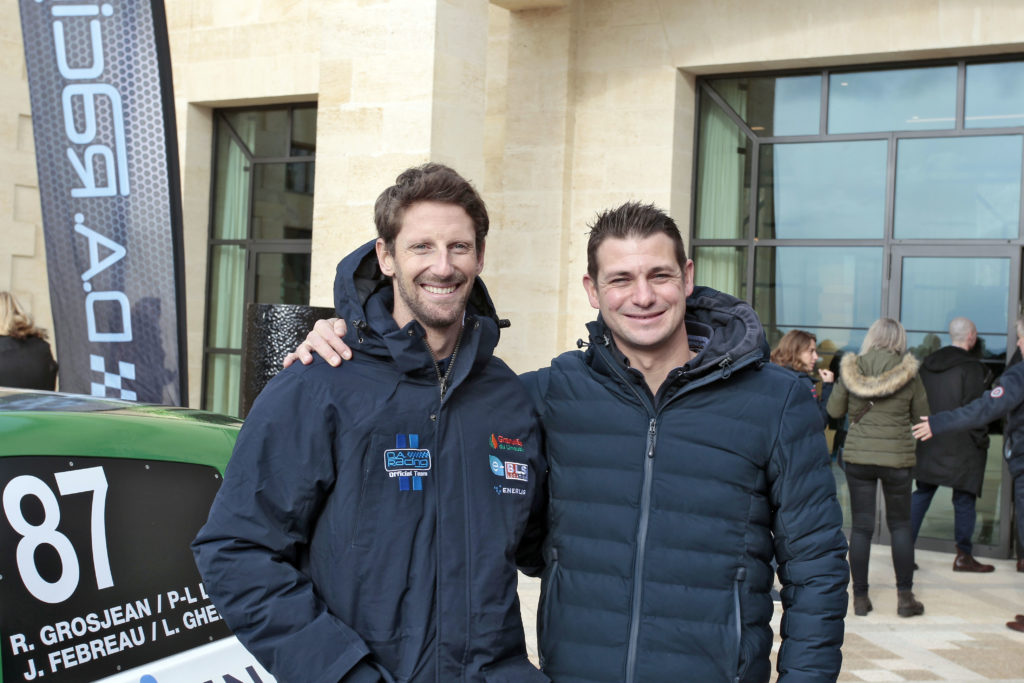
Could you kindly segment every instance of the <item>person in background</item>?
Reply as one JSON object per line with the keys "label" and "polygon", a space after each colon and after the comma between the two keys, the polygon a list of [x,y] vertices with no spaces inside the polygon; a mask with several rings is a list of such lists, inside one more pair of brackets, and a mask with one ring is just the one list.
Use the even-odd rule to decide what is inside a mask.
{"label": "person in background", "polygon": [[[970,403],[954,410],[938,412],[930,416],[920,415],[921,422],[913,426],[912,433],[915,438],[926,441],[935,436],[980,427],[1000,418],[1006,418],[1003,453],[1009,471],[1013,479],[1013,497],[1017,543],[1017,571],[1024,571],[1024,477],[1024,363],[1018,363],[1008,367],[998,379],[995,387]],[[1018,350],[1024,352],[1024,316],[1017,318],[1015,325],[1017,336],[1016,346]],[[1006,623],[1007,628],[1024,633],[1024,620],[1018,615],[1015,620]]]}
{"label": "person in background", "polygon": [[905,617],[923,614],[924,607],[913,595],[914,550],[911,523],[911,486],[916,444],[909,431],[915,416],[929,413],[926,391],[918,373],[919,362],[906,351],[906,333],[900,322],[883,317],[871,325],[858,354],[846,354],[841,362],[840,377],[827,405],[829,415],[838,417],[848,413],[850,425],[844,449],[845,472],[849,491],[852,523],[849,557],[853,586],[855,615],[864,616],[873,609],[868,593],[868,567],[875,517],[877,483],[881,481],[885,504],[887,525],[892,537],[891,548],[898,593],[898,615]]}
{"label": "person in background", "polygon": [[770,360],[795,372],[808,383],[810,392],[815,399],[822,419],[822,429],[827,426],[829,419],[827,408],[827,402],[834,385],[834,375],[832,371],[824,367],[817,371],[822,383],[821,395],[817,391],[817,382],[814,377],[815,370],[819,357],[817,351],[817,339],[812,333],[801,330],[790,330],[780,340],[777,346],[771,353]]}
{"label": "person in background", "polygon": [[[957,552],[952,571],[988,573],[994,571],[994,565],[980,563],[972,555],[972,538],[976,522],[976,498],[981,494],[989,443],[987,424],[972,429],[952,432],[935,439],[917,443],[917,462],[914,472],[916,488],[912,496],[912,519],[913,537],[916,542],[924,517],[939,485],[953,488],[954,530]],[[969,353],[977,341],[977,330],[973,322],[965,317],[956,317],[948,325],[951,343],[926,357],[921,366],[920,375],[926,389],[931,409],[936,412],[955,409],[969,403],[983,394],[991,384],[992,375],[982,362]]]}
{"label": "person in background", "polygon": [[0,295],[0,386],[29,389],[55,390],[58,366],[52,355],[46,332],[35,325],[29,315],[10,292],[2,291]]}

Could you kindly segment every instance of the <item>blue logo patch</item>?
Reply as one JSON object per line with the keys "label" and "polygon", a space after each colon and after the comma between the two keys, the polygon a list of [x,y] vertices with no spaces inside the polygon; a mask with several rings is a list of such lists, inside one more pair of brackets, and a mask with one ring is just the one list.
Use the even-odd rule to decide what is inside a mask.
{"label": "blue logo patch", "polygon": [[431,468],[431,455],[429,449],[422,449],[418,447],[418,434],[396,434],[396,448],[385,450],[385,467],[389,477],[398,479],[399,491],[421,491],[423,487],[423,479],[428,475]]}
{"label": "blue logo patch", "polygon": [[494,475],[504,477],[505,475],[505,463],[495,456],[490,454],[489,459],[490,469]]}

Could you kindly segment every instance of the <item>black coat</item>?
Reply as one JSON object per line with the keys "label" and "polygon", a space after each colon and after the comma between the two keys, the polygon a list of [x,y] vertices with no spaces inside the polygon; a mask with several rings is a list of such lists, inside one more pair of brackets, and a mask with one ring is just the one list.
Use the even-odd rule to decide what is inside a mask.
{"label": "black coat", "polygon": [[0,334],[0,386],[30,389],[51,390],[55,389],[58,366],[52,356],[50,346],[44,339],[35,336],[19,339]]}
{"label": "black coat", "polygon": [[[917,444],[917,463],[914,474],[917,480],[934,485],[947,486],[981,496],[989,439],[986,425],[971,429],[952,432]],[[991,372],[977,359],[959,347],[946,346],[928,356],[921,365],[920,374],[928,395],[929,404],[933,412],[958,409],[979,397],[988,389],[992,379]]]}

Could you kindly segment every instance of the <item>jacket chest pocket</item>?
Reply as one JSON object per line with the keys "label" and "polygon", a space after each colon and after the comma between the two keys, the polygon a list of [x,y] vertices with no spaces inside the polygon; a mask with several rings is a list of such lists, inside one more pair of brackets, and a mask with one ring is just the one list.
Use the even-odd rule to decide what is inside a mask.
{"label": "jacket chest pocket", "polygon": [[351,546],[358,548],[368,548],[378,542],[382,532],[387,531],[386,536],[393,541],[412,520],[419,519],[423,513],[428,497],[433,499],[432,489],[436,478],[434,454],[417,433],[393,433],[372,435],[369,449],[362,454],[358,472],[351,470],[349,476],[358,479],[358,490],[352,527]]}

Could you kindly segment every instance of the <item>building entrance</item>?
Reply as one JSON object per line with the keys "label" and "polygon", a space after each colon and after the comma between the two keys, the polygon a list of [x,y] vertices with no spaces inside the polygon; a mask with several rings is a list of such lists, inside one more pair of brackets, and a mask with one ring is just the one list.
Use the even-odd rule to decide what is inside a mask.
{"label": "building entrance", "polygon": [[[1013,328],[1019,304],[1020,278],[1020,253],[1003,246],[916,246],[894,245],[891,252],[891,276],[885,302],[886,316],[901,320],[907,332],[909,350],[921,359],[949,343],[948,324],[956,316],[969,317],[977,326],[979,338],[974,350],[996,377],[1002,372],[1015,339]],[[1002,424],[990,426],[990,444],[982,493],[976,503],[977,521],[973,541],[976,554],[1008,558],[1010,551],[1010,479],[1004,476]],[[955,552],[952,489],[940,488],[927,512],[918,537],[917,548]],[[877,538],[888,543],[888,532],[880,513]]]}

